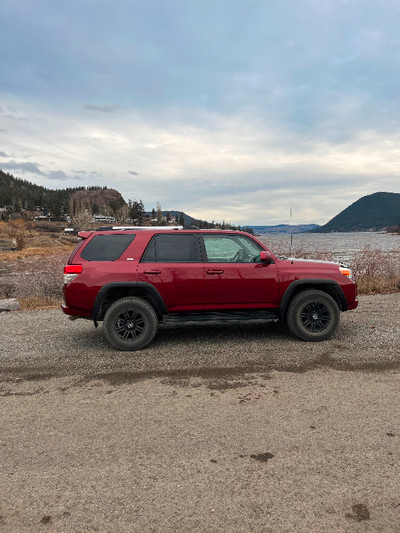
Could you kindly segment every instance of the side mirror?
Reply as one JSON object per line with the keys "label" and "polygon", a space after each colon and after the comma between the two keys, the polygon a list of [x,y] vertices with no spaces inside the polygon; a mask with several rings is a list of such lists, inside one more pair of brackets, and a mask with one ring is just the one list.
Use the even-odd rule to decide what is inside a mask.
{"label": "side mirror", "polygon": [[265,264],[269,264],[273,262],[273,258],[271,253],[268,251],[263,250],[263,251],[260,252],[260,256],[261,262]]}

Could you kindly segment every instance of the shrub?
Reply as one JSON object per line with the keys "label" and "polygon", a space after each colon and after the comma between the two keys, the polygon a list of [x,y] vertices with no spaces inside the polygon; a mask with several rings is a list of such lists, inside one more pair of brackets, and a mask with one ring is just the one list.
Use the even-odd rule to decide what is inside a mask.
{"label": "shrub", "polygon": [[20,218],[13,220],[10,219],[7,223],[0,220],[0,233],[7,235],[12,238],[15,243],[16,248],[19,250],[23,249],[28,238],[32,237],[33,233],[33,224],[25,221]]}
{"label": "shrub", "polygon": [[38,232],[45,233],[60,233],[60,226],[56,224],[49,222],[39,222],[41,223],[36,223],[35,228]]}
{"label": "shrub", "polygon": [[60,299],[62,297],[63,277],[63,268],[66,263],[67,256],[66,254],[41,256],[31,258],[29,262],[25,262],[19,265],[19,269],[13,277],[15,287],[15,297],[20,298],[42,297],[47,298],[56,298]]}
{"label": "shrub", "polygon": [[350,264],[360,293],[369,294],[395,292],[400,289],[400,254],[395,252],[385,252],[367,247],[354,254]]}

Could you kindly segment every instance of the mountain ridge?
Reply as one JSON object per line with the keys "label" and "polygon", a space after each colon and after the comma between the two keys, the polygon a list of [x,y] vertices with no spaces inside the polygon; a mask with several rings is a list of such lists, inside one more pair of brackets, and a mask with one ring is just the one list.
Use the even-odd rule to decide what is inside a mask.
{"label": "mountain ridge", "polygon": [[318,228],[320,226],[317,224],[295,224],[291,225],[287,224],[280,224],[278,225],[264,225],[266,226],[258,225],[252,225],[250,226],[256,234],[293,234],[306,233]]}
{"label": "mountain ridge", "polygon": [[400,225],[400,193],[379,192],[364,196],[350,205],[333,218],[327,223],[312,231],[317,233],[338,232],[376,231],[383,230],[389,227],[394,227]]}

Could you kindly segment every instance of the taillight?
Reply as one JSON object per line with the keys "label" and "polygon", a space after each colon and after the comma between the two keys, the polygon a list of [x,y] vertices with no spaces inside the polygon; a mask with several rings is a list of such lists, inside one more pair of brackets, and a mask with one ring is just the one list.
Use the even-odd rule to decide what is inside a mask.
{"label": "taillight", "polygon": [[67,265],[65,266],[64,267],[64,284],[68,284],[69,283],[74,279],[82,272],[83,266],[81,265]]}

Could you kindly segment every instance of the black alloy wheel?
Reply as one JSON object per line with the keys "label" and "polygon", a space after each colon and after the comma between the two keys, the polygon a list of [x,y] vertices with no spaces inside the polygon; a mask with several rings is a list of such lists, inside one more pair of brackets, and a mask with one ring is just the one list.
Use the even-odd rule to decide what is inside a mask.
{"label": "black alloy wheel", "polygon": [[131,309],[127,309],[126,311],[122,311],[117,318],[115,323],[116,333],[123,339],[127,340],[131,339],[135,339],[140,336],[144,332],[145,324],[145,320],[141,314]]}
{"label": "black alloy wheel", "polygon": [[290,331],[297,337],[306,341],[322,341],[331,337],[337,329],[340,318],[340,314],[338,306],[333,297],[323,291],[311,289],[301,292],[294,296],[288,307],[286,318],[287,325]]}
{"label": "black alloy wheel", "polygon": [[106,337],[110,344],[119,350],[132,351],[140,349],[146,346],[153,340],[158,328],[158,321],[157,316],[152,306],[146,301],[140,298],[134,297],[125,297],[113,303],[107,311],[104,320],[104,329]]}
{"label": "black alloy wheel", "polygon": [[320,302],[311,302],[303,308],[300,316],[301,322],[304,328],[311,333],[316,333],[321,332],[328,327],[331,319],[330,311],[324,303]]}

